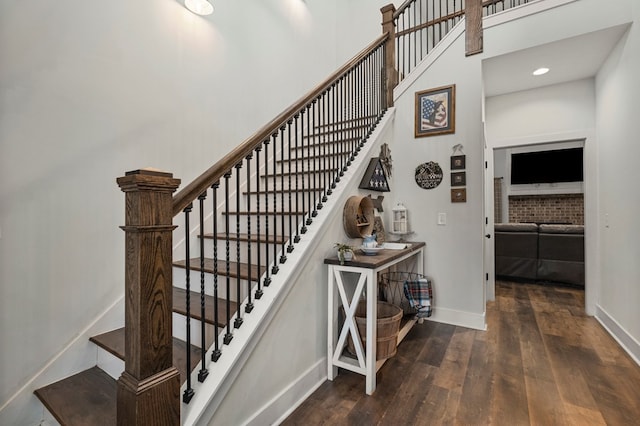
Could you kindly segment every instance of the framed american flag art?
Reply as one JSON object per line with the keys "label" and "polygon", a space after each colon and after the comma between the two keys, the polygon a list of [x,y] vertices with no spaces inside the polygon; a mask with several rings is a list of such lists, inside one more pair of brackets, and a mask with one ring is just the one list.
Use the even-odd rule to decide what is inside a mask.
{"label": "framed american flag art", "polygon": [[415,137],[422,137],[452,133],[455,133],[455,85],[450,85],[418,92],[415,94]]}

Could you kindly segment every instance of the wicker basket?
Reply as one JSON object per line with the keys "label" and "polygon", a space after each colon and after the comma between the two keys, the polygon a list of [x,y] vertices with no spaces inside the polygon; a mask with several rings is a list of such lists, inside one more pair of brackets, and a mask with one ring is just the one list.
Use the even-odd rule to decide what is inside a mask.
{"label": "wicker basket", "polygon": [[385,273],[381,273],[378,280],[380,292],[380,299],[400,307],[403,311],[405,315],[417,314],[417,310],[411,306],[404,293],[404,281],[413,281],[421,279],[429,279],[425,275],[413,272],[387,272]]}
{"label": "wicker basket", "polygon": [[[390,358],[396,354],[397,346],[397,339],[403,314],[402,309],[389,303],[377,301],[377,328],[376,351],[376,360]],[[366,347],[366,301],[362,300],[358,302],[355,313],[355,320],[363,347]],[[355,347],[350,334],[349,334],[347,349],[352,355],[356,354]]]}

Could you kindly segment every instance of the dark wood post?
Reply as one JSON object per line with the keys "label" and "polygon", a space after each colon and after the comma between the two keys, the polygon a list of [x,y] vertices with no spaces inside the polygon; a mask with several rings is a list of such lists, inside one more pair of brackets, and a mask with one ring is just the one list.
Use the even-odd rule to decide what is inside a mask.
{"label": "dark wood post", "polygon": [[149,169],[130,171],[116,181],[125,195],[125,250],[125,369],[118,381],[117,398],[117,425],[180,425],[180,379],[178,370],[172,364],[172,238],[172,194],[180,184],[180,179],[174,179],[172,174]]}
{"label": "dark wood post", "polygon": [[383,34],[388,33],[388,38],[385,47],[385,62],[386,84],[386,104],[388,108],[394,105],[393,90],[398,85],[398,73],[395,67],[396,65],[396,52],[395,48],[396,44],[394,13],[396,9],[392,3],[381,8],[382,20]]}
{"label": "dark wood post", "polygon": [[467,0],[465,7],[465,23],[466,27],[465,31],[466,51],[466,56],[477,54],[483,52],[483,37],[482,14],[482,0]]}

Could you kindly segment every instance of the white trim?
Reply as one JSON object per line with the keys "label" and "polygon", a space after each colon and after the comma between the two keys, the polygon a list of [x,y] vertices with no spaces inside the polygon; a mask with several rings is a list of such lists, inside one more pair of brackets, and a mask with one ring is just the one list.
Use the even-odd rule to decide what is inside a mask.
{"label": "white trim", "polygon": [[597,305],[595,317],[598,321],[605,329],[620,345],[630,356],[640,367],[640,343],[626,330],[607,312],[599,305]]}
{"label": "white trim", "polygon": [[256,412],[244,425],[248,426],[275,425],[279,425],[323,384],[327,380],[326,357],[318,361],[296,380]]}
{"label": "white trim", "polygon": [[571,3],[579,0],[540,0],[511,8],[510,8],[483,18],[483,28],[486,29],[528,16]]}
{"label": "white trim", "polygon": [[433,315],[426,319],[431,321],[449,324],[473,329],[486,331],[487,328],[486,323],[486,318],[485,313],[479,314],[456,310],[449,309],[436,306],[433,311]]}

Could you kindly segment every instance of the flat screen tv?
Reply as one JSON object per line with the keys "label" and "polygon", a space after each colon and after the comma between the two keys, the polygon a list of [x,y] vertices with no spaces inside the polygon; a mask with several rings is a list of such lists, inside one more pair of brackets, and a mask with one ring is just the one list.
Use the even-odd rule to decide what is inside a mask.
{"label": "flat screen tv", "polygon": [[511,184],[532,184],[549,183],[572,182],[583,182],[583,148],[571,148],[556,150],[542,151],[519,153],[515,153],[511,155]]}

